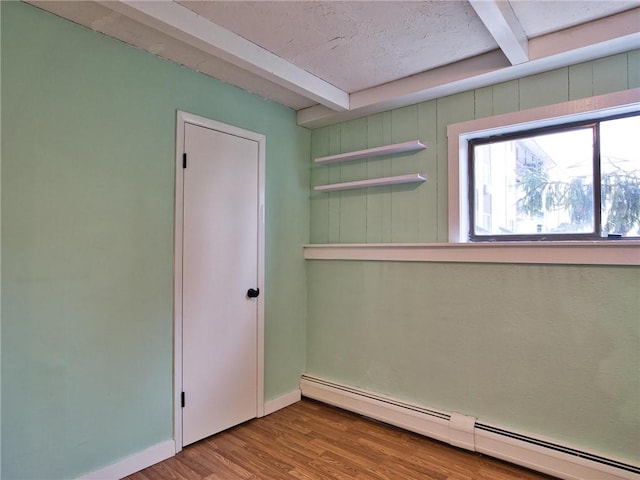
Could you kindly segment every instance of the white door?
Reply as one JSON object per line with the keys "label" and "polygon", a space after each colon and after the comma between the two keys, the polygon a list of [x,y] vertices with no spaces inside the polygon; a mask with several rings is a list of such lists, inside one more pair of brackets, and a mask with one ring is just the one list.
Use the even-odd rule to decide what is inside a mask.
{"label": "white door", "polygon": [[257,298],[248,296],[248,289],[258,290],[259,158],[257,141],[185,122],[184,135],[184,151],[186,155],[186,167],[183,172],[182,305],[182,380],[184,400],[182,411],[182,445],[189,444],[257,416],[258,400]]}

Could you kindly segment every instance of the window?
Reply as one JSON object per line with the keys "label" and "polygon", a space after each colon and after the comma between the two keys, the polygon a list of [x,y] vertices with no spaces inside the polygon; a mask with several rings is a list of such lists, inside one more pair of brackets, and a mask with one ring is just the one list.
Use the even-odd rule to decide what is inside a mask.
{"label": "window", "polygon": [[[621,249],[634,248],[640,244],[640,234],[637,215],[640,199],[633,200],[638,188],[634,180],[640,177],[638,138],[638,125],[640,113],[640,88],[617,92],[452,124],[447,126],[448,148],[448,243],[471,243],[477,245],[521,245],[521,250],[547,243],[563,248],[585,248],[586,243],[600,245],[607,255]],[[566,150],[567,143],[575,165],[561,180],[557,177],[569,162],[559,159],[555,149],[540,146],[557,138]],[[569,207],[561,201],[564,193],[579,194],[593,206],[587,211],[573,210],[575,203]],[[492,149],[511,159],[510,172],[490,160]],[[636,212],[636,223],[631,225],[632,214],[619,215],[626,203],[628,212]],[[621,124],[631,122],[631,132],[620,136],[623,131]],[[535,193],[531,198],[522,198],[527,180],[529,192]],[[472,148],[478,148],[477,160],[471,163]],[[620,158],[630,156],[621,165]],[[632,155],[621,151],[631,149]],[[621,228],[627,220],[627,228]]]}
{"label": "window", "polygon": [[605,238],[640,237],[640,153],[637,135],[640,130],[640,115],[634,114],[533,129],[505,134],[476,137],[468,140],[469,204],[469,237],[470,241],[600,239]]}

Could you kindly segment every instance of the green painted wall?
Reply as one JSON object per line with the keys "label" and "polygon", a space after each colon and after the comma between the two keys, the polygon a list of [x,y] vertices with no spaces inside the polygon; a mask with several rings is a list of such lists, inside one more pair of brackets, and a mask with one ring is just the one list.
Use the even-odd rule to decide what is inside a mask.
{"label": "green painted wall", "polygon": [[172,366],[173,338],[172,297],[175,112],[178,108],[267,135],[266,301],[266,400],[295,390],[305,361],[305,267],[300,246],[308,241],[309,131],[295,126],[295,112],[21,3],[2,2],[2,344],[2,478],[9,479],[72,479],[172,438]]}
{"label": "green painted wall", "polygon": [[638,313],[640,309],[640,269],[608,267],[372,262],[309,261],[309,303],[307,373],[428,406],[475,416],[481,421],[544,436],[634,461],[640,445],[640,404]]}
{"label": "green painted wall", "polygon": [[[313,243],[446,241],[446,125],[453,122],[640,86],[640,55],[637,51],[371,116],[309,132],[296,126],[294,112],[22,4],[1,2],[2,175],[1,180],[2,247],[2,474],[4,478],[75,478],[172,437],[172,260],[175,109],[185,110],[267,135],[266,398],[271,399],[295,389],[306,359],[308,372],[428,405],[480,416],[485,420],[547,436],[631,460],[637,455],[639,426],[640,272],[632,267],[416,264],[369,262],[302,262],[300,246],[310,239]],[[386,158],[330,167],[309,166],[309,157],[415,138],[426,140],[430,148],[397,161]],[[417,171],[427,172],[430,180],[419,187],[392,187],[328,194],[308,194],[308,185]]]}
{"label": "green painted wall", "polygon": [[[640,445],[640,268],[630,267],[308,261],[307,373],[429,406],[476,416],[487,422],[544,436],[636,462]],[[311,185],[417,172],[427,173],[428,180],[420,186],[394,186],[330,193],[311,193],[311,243],[447,242],[447,157],[446,130],[447,124],[640,86],[639,50],[606,58],[358,119],[314,130],[312,134],[312,157],[416,139],[427,141],[428,149],[410,155],[364,160],[326,167],[311,163]]]}

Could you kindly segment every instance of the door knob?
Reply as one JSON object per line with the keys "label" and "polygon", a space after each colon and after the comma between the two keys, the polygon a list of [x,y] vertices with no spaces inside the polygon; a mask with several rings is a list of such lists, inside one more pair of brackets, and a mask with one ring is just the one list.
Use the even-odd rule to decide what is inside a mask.
{"label": "door knob", "polygon": [[254,289],[250,288],[247,292],[247,296],[250,298],[253,298],[258,297],[260,292],[259,289]]}

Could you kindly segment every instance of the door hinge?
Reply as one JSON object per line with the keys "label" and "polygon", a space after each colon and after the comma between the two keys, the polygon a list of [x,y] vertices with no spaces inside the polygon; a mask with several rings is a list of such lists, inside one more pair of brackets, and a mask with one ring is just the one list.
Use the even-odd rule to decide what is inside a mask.
{"label": "door hinge", "polygon": [[183,169],[186,169],[187,167],[187,154],[185,153],[183,153]]}
{"label": "door hinge", "polygon": [[184,408],[185,406],[185,392],[181,392],[181,407]]}

